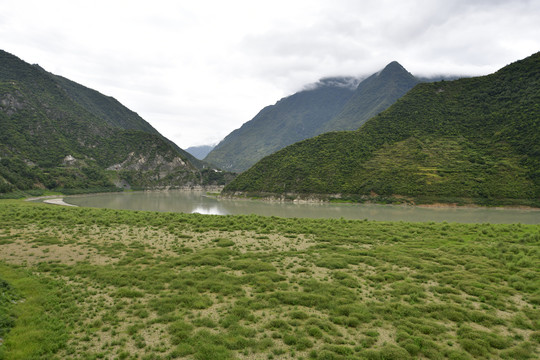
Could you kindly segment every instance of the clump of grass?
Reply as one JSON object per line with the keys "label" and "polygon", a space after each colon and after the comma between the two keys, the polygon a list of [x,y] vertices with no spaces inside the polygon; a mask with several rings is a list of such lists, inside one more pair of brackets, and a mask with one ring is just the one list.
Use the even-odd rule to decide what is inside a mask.
{"label": "clump of grass", "polygon": [[[71,209],[0,201],[0,240],[5,239],[14,253],[0,252],[0,258],[19,265],[0,265],[0,277],[12,287],[3,293],[16,294],[26,302],[9,303],[5,313],[17,315],[0,351],[13,358],[28,334],[37,332],[51,340],[51,344],[28,345],[25,355],[31,357],[77,358],[165,358],[185,357],[197,359],[214,358],[409,358],[534,358],[540,342],[538,331],[538,226],[519,225],[408,223],[268,218],[257,216],[233,216],[227,217],[75,208]],[[32,247],[63,245],[49,251],[34,251]],[[25,289],[32,286],[37,289],[36,302]],[[35,320],[18,323],[31,314],[35,314]]]}
{"label": "clump of grass", "polygon": [[65,347],[69,334],[68,329],[76,315],[73,300],[69,293],[70,289],[61,283],[45,279],[41,280],[22,270],[14,270],[0,263],[0,275],[3,279],[4,289],[11,288],[17,295],[17,299],[13,298],[13,294],[9,295],[10,301],[16,301],[16,305],[9,312],[8,322],[2,327],[6,335],[3,343],[0,347],[0,357],[27,359],[36,358],[49,358]]}
{"label": "clump of grass", "polygon": [[63,243],[57,237],[53,236],[41,235],[30,241],[33,243],[40,245],[57,245]]}
{"label": "clump of grass", "polygon": [[3,338],[11,329],[15,324],[16,317],[13,311],[13,305],[21,300],[20,297],[9,283],[1,278],[0,279],[0,338]]}
{"label": "clump of grass", "polygon": [[216,246],[221,247],[230,247],[235,245],[235,242],[229,239],[223,238],[217,238],[212,240],[215,244]]}
{"label": "clump of grass", "polygon": [[12,235],[6,235],[0,236],[0,245],[4,245],[14,243],[15,239],[17,239],[21,236],[19,234],[16,234]]}
{"label": "clump of grass", "polygon": [[141,292],[130,288],[125,287],[121,287],[116,291],[114,295],[115,297],[124,298],[139,298],[144,296],[145,295]]}

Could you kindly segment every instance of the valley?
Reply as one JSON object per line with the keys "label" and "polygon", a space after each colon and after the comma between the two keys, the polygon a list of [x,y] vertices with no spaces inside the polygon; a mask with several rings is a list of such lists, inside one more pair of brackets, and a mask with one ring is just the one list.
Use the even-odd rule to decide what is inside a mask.
{"label": "valley", "polygon": [[[203,161],[186,152],[116,100],[0,50],[0,359],[254,359],[372,359],[536,359],[540,353],[540,142],[540,52],[485,76],[426,83],[414,77],[395,61],[368,78],[329,77],[266,108],[216,146],[190,148]],[[45,194],[81,206],[71,207],[20,200]],[[199,189],[199,195],[177,196],[173,189]],[[274,199],[273,204],[236,198]],[[205,194],[223,186],[222,193]],[[74,194],[93,194],[70,198]]]}

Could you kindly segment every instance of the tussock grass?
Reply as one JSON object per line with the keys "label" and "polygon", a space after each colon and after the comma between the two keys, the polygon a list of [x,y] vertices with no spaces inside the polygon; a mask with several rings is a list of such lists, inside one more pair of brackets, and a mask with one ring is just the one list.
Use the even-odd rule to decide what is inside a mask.
{"label": "tussock grass", "polygon": [[320,220],[251,216],[213,216],[56,207],[3,200],[0,204],[0,286],[0,338],[0,359],[36,358],[201,359],[368,359],[447,358],[534,359],[540,350],[540,226],[534,225],[391,223],[336,219]]}

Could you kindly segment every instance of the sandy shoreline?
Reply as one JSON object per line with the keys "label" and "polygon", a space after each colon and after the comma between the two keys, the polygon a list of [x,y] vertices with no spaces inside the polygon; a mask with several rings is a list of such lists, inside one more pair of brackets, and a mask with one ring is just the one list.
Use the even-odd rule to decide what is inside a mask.
{"label": "sandy shoreline", "polygon": [[70,204],[65,202],[63,198],[53,198],[51,199],[47,199],[43,201],[44,203],[56,205],[66,206],[77,207],[77,205]]}
{"label": "sandy shoreline", "polygon": [[66,206],[77,207],[77,205],[75,205],[64,202],[64,198],[57,195],[46,195],[48,196],[43,196],[27,198],[26,197],[25,201],[38,201],[43,200],[43,203],[47,203],[48,204]]}

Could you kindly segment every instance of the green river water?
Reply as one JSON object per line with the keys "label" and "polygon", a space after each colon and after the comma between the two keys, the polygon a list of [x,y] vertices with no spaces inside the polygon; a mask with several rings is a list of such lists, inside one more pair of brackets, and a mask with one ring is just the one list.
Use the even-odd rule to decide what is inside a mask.
{"label": "green river water", "polygon": [[383,205],[369,204],[323,204],[315,203],[305,204],[270,202],[255,200],[240,200],[218,199],[197,191],[158,191],[154,192],[135,192],[99,194],[67,197],[63,199],[68,203],[80,206],[116,209],[145,210],[150,211],[196,213],[220,215],[254,214],[267,216],[290,217],[363,219],[383,221],[434,222],[483,223],[509,223],[540,224],[540,210],[531,210],[500,208],[449,207],[437,208],[430,208],[414,206]]}

